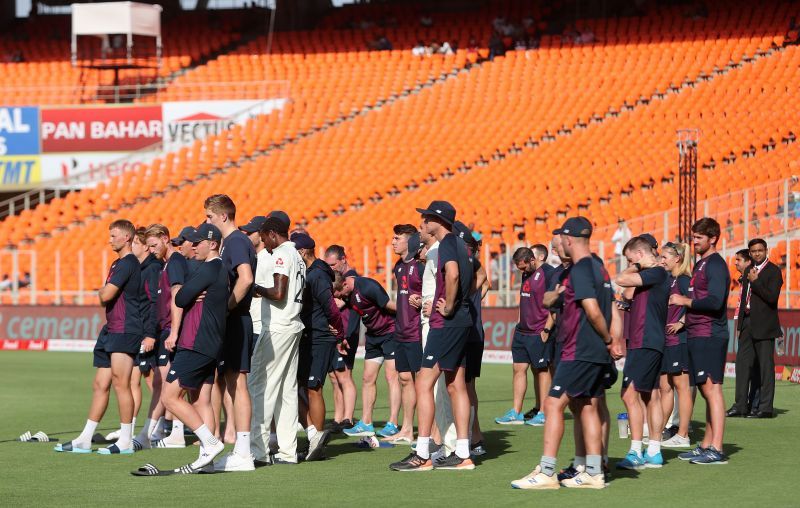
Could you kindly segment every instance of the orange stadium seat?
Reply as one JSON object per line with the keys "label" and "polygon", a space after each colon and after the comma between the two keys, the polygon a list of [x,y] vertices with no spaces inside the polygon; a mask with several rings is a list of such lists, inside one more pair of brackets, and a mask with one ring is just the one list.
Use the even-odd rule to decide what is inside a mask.
{"label": "orange stadium seat", "polygon": [[[447,198],[457,206],[462,221],[476,224],[492,248],[523,230],[529,240],[544,240],[565,215],[579,212],[592,218],[608,255],[617,217],[642,217],[641,230],[663,230],[663,213],[677,205],[676,129],[701,128],[699,199],[713,198],[709,212],[734,223],[732,242],[744,240],[742,190],[756,186],[748,213],[759,216],[758,232],[780,232],[784,225],[778,213],[782,191],[768,183],[790,177],[800,158],[799,145],[780,143],[796,125],[799,53],[796,46],[781,46],[791,5],[782,3],[773,11],[742,2],[735,10],[716,0],[707,19],[685,20],[680,7],[661,7],[642,18],[588,19],[580,22],[594,32],[599,42],[582,46],[555,36],[543,36],[538,50],[508,51],[505,56],[472,64],[463,45],[472,36],[485,45],[498,11],[522,17],[528,13],[514,2],[491,3],[468,15],[450,18],[420,32],[414,7],[365,5],[334,12],[313,31],[275,33],[271,54],[266,53],[267,37],[259,37],[177,77],[150,101],[234,98],[264,91],[266,82],[287,81],[289,102],[279,114],[260,116],[223,133],[166,154],[134,173],[124,174],[94,188],[72,193],[0,222],[0,238],[36,253],[39,266],[54,265],[55,252],[60,253],[60,288],[75,290],[78,283],[78,253],[84,251],[83,280],[99,285],[108,266],[107,225],[112,218],[126,216],[141,224],[164,222],[173,229],[202,221],[202,199],[216,192],[227,192],[237,201],[240,220],[274,208],[284,208],[296,222],[306,223],[319,245],[345,241],[359,258],[365,245],[370,273],[383,264],[392,223],[418,221],[414,208],[436,198]],[[364,40],[378,30],[343,29],[353,16],[365,18],[381,16],[393,21],[380,30],[395,44],[392,51],[367,51]],[[459,41],[462,47],[452,56],[414,57],[409,50],[418,39]],[[207,46],[188,48],[180,54],[193,60],[219,47],[211,36]],[[40,275],[53,288],[56,272],[44,269]],[[227,44],[234,33],[223,30],[218,43]],[[71,68],[62,65],[66,82]]]}

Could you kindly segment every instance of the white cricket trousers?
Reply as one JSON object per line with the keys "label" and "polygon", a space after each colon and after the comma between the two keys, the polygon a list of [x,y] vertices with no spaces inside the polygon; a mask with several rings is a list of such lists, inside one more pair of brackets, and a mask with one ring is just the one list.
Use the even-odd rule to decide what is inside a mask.
{"label": "white cricket trousers", "polygon": [[268,457],[268,444],[271,423],[274,418],[279,449],[277,457],[288,462],[296,462],[298,411],[298,392],[297,375],[299,342],[302,332],[286,333],[263,330],[255,346],[251,362],[251,371],[248,377],[248,387],[252,400],[251,450],[256,460],[266,461]]}
{"label": "white cricket trousers", "polygon": [[[455,451],[456,441],[457,437],[452,410],[450,397],[447,388],[444,374],[442,374],[437,381],[434,389],[435,411],[435,421],[443,440],[448,455]],[[422,343],[424,351],[430,327],[428,323],[422,324]]]}

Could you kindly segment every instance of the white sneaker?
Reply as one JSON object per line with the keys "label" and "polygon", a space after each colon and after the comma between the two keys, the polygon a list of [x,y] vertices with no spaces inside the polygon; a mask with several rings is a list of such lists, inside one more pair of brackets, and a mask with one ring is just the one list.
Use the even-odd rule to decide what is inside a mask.
{"label": "white sneaker", "polygon": [[606,488],[604,476],[602,473],[593,476],[584,471],[570,479],[566,479],[561,482],[561,485],[567,488],[598,489]]}
{"label": "white sneaker", "polygon": [[197,460],[190,465],[194,469],[199,469],[212,463],[214,458],[224,450],[224,443],[217,441],[217,443],[210,448],[206,448],[201,445],[201,449],[200,454]]}
{"label": "white sneaker", "polygon": [[688,437],[683,437],[677,434],[676,434],[666,441],[662,441],[661,446],[664,448],[691,448],[691,442]]}
{"label": "white sneaker", "polygon": [[560,487],[556,474],[549,476],[541,472],[541,468],[537,465],[535,469],[531,473],[520,479],[511,482],[512,487],[516,489],[533,490],[542,490],[559,489]]}
{"label": "white sneaker", "polygon": [[306,461],[324,460],[324,449],[330,439],[330,430],[324,430],[316,434],[313,439],[310,440],[308,453],[306,457]]}
{"label": "white sneaker", "polygon": [[214,471],[217,472],[232,472],[255,471],[253,454],[251,454],[246,457],[232,451],[213,463]]}
{"label": "white sneaker", "polygon": [[115,441],[119,439],[120,435],[120,430],[116,430],[106,434],[105,439],[108,441]]}

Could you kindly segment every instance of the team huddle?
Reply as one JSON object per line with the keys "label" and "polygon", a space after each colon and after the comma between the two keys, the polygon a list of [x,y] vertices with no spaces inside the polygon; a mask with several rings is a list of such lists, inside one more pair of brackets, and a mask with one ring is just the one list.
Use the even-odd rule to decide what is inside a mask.
{"label": "team huddle", "polygon": [[[93,397],[85,427],[77,439],[55,446],[58,452],[91,453],[94,433],[107,408],[111,385],[117,397],[121,424],[111,443],[96,450],[103,455],[130,454],[147,448],[185,448],[184,425],[200,440],[197,460],[164,472],[149,463],[133,473],[140,476],[247,471],[263,465],[322,460],[332,433],[341,432],[373,447],[385,443],[414,445],[407,457],[389,465],[392,471],[471,470],[485,450],[479,422],[475,381],[480,375],[484,343],[481,303],[491,285],[479,260],[479,237],[457,219],[455,207],[442,200],[420,209],[421,227],[401,223],[393,228],[395,299],[372,278],[359,276],[348,263],[343,246],[330,245],[319,260],[315,241],[303,230],[292,231],[288,214],[277,210],[237,227],[235,203],[220,193],[204,200],[205,223],[184,228],[174,239],[161,223],[138,229],[126,219],[110,224],[110,245],[118,255],[98,296],[108,319],[95,344]],[[513,408],[495,422],[544,426],[543,456],[533,472],[511,485],[521,489],[602,488],[606,485],[610,417],[604,394],[618,380],[614,360],[626,357],[621,394],[629,414],[631,449],[618,468],[662,467],[661,447],[689,447],[688,428],[693,405],[691,385],[696,386],[708,403],[704,441],[679,457],[696,464],[727,463],[722,448],[725,412],[721,388],[728,340],[726,304],[730,280],[727,265],[715,249],[720,233],[718,222],[704,217],[693,226],[694,251],[701,256],[693,269],[688,245],[667,243],[659,255],[656,240],[647,234],[629,240],[623,251],[630,265],[614,279],[622,293],[617,301],[602,261],[590,251],[591,222],[574,216],[553,232],[552,246],[561,263],[556,269],[547,264],[548,248],[541,244],[517,249],[512,260],[521,273],[519,322],[513,340]],[[555,465],[567,406],[573,414],[576,455],[571,466],[558,472]],[[388,387],[389,413],[385,427],[376,430],[372,419],[381,367]],[[362,326],[365,338],[361,418],[355,422],[356,386],[352,374]],[[142,429],[134,436],[135,415],[139,412],[142,376],[153,393]],[[523,415],[528,367],[534,372],[537,408]],[[328,379],[333,387],[333,424],[325,426],[327,410],[322,388]],[[309,449],[298,451],[297,429],[306,431]],[[679,425],[672,427],[673,393],[677,394]],[[233,443],[233,449],[223,456],[224,443]],[[662,439],[661,429],[674,429]],[[647,450],[642,444],[649,427]]]}

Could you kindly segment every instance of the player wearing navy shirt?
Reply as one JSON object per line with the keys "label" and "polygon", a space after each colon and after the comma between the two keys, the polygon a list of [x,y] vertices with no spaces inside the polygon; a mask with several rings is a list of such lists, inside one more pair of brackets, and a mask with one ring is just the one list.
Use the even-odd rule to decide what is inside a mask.
{"label": "player wearing navy shirt", "polygon": [[225,388],[232,399],[233,415],[228,414],[228,422],[232,420],[236,430],[236,438],[234,450],[223,458],[215,465],[215,469],[227,471],[250,471],[254,469],[253,459],[250,453],[250,438],[252,407],[247,385],[247,374],[250,370],[250,361],[253,351],[253,326],[249,311],[256,266],[256,255],[254,247],[248,237],[237,228],[235,223],[236,207],[231,198],[223,194],[216,194],[205,199],[204,206],[207,222],[218,228],[222,234],[223,240],[220,255],[228,273],[230,288],[230,293],[226,308],[228,312],[224,345],[220,363],[220,372],[225,376],[219,376],[220,389]]}
{"label": "player wearing navy shirt", "polygon": [[[334,419],[332,430],[336,433],[353,426],[354,411],[357,395],[357,390],[353,378],[352,371],[360,337],[360,317],[343,300],[336,300],[340,307],[345,333],[345,354],[336,354],[330,378],[332,386],[334,403]],[[339,292],[345,274],[351,270],[355,276],[357,274],[348,263],[345,249],[340,245],[335,244],[328,247],[325,252],[324,260],[337,275],[337,279],[342,278],[335,285]]]}
{"label": "player wearing navy shirt", "polygon": [[[422,367],[415,381],[417,395],[419,436],[416,451],[403,460],[391,465],[391,469],[399,471],[423,471],[435,468],[458,470],[474,469],[475,465],[470,458],[469,433],[470,402],[466,387],[464,362],[466,343],[472,323],[469,308],[469,299],[473,286],[473,265],[465,244],[452,232],[456,214],[455,208],[447,201],[432,201],[427,209],[416,209],[422,216],[422,230],[439,240],[436,286],[433,302],[434,307],[430,317],[430,329],[423,355]],[[429,446],[435,412],[434,397],[434,385],[443,371],[452,405],[457,437],[455,453],[447,457],[443,457],[434,464],[431,460]]]}
{"label": "player wearing navy shirt", "polygon": [[[631,449],[623,460],[617,464],[618,468],[635,470],[647,467],[661,467],[663,463],[660,447],[661,442],[658,430],[663,428],[664,418],[658,384],[666,335],[667,315],[667,303],[670,291],[670,277],[666,270],[660,265],[655,252],[648,241],[641,237],[635,237],[627,242],[622,251],[630,265],[615,278],[617,285],[632,292],[629,306],[625,317],[624,336],[627,340],[627,356],[623,373],[622,398],[628,411],[631,434]],[[650,429],[654,429],[646,453],[641,453],[645,416]],[[646,409],[646,415],[642,410],[642,401]]]}
{"label": "player wearing navy shirt", "polygon": [[[195,259],[202,262],[175,294],[175,305],[184,310],[175,356],[170,368],[163,391],[163,400],[166,408],[195,432],[201,443],[198,459],[174,471],[185,474],[213,471],[212,461],[225,447],[213,434],[210,427],[215,425],[211,402],[211,389],[214,382],[218,360],[222,353],[225,334],[227,304],[229,296],[228,287],[229,283],[226,268],[219,256],[219,251],[222,241],[222,232],[213,224],[202,224],[190,239],[194,243]],[[190,404],[184,397],[186,392],[191,392],[194,402]]]}
{"label": "player wearing navy shirt", "polygon": [[399,432],[385,439],[393,442],[400,440],[411,442],[414,437],[414,428],[413,424],[416,401],[414,377],[421,367],[422,355],[420,310],[422,301],[421,295],[424,266],[417,258],[422,245],[416,228],[409,224],[395,225],[393,231],[392,246],[394,253],[400,257],[393,267],[396,291],[395,339],[395,364],[401,388],[403,415],[403,421]]}
{"label": "player wearing navy shirt", "polygon": [[325,263],[314,255],[315,242],[308,234],[296,233],[290,237],[307,267],[301,316],[304,326],[303,336],[300,341],[297,377],[299,386],[306,391],[308,402],[307,407],[300,403],[300,422],[305,423],[305,427],[313,426],[315,431],[309,441],[308,461],[320,460],[324,459],[324,448],[330,438],[330,430],[324,430],[326,408],[322,389],[336,353],[337,344],[341,344],[344,338],[344,331],[339,310],[334,300],[333,291],[334,271]]}
{"label": "player wearing navy shirt", "polygon": [[[384,288],[374,280],[366,277],[348,276],[344,280],[341,292],[336,296],[349,300],[349,305],[360,317],[366,329],[364,371],[362,385],[362,419],[352,427],[342,430],[347,435],[353,437],[369,437],[375,434],[374,426],[372,422],[372,414],[376,398],[376,382],[381,366],[385,364],[385,376],[390,392],[390,416],[388,423],[396,422],[400,407],[399,384],[394,360],[395,350],[394,334],[395,326],[395,303],[391,301]],[[392,395],[393,386],[396,385],[396,395]]]}
{"label": "player wearing navy shirt", "polygon": [[592,224],[585,217],[575,217],[567,220],[559,231],[563,248],[573,263],[563,286],[564,306],[560,331],[563,337],[562,353],[545,406],[544,448],[540,464],[528,475],[511,483],[514,488],[539,490],[560,488],[556,473],[556,459],[564,427],[563,411],[569,405],[580,420],[586,456],[586,468],[575,476],[561,481],[560,485],[571,488],[604,488],[605,482],[602,467],[602,431],[598,400],[605,388],[611,361],[609,350],[612,346],[610,330],[613,295],[609,278],[601,261],[591,255],[589,242],[592,232]]}
{"label": "player wearing navy shirt", "polygon": [[727,317],[727,302],[730,285],[730,274],[726,262],[717,252],[716,248],[720,233],[719,222],[710,218],[702,218],[692,226],[692,236],[695,252],[701,257],[694,266],[688,296],[674,294],[670,296],[669,303],[686,307],[685,326],[686,324],[691,384],[697,387],[708,404],[706,428],[703,441],[694,450],[680,455],[681,459],[697,464],[727,464],[728,458],[722,453],[725,419],[725,406],[722,388],[726,354],[729,337]]}
{"label": "player wearing navy shirt", "polygon": [[93,365],[97,368],[95,376],[93,396],[87,421],[83,430],[76,439],[56,446],[55,450],[61,452],[90,453],[92,436],[107,407],[110,388],[113,382],[120,414],[120,435],[117,442],[99,450],[100,454],[133,454],[132,435],[132,422],[134,405],[130,382],[134,359],[140,348],[143,336],[139,294],[141,279],[141,270],[137,258],[132,254],[131,245],[136,232],[132,222],[122,219],[112,222],[109,228],[109,244],[118,256],[111,266],[105,284],[98,292],[99,302],[105,309],[107,323],[101,331],[94,349]]}
{"label": "player wearing navy shirt", "polygon": [[[131,378],[131,388],[134,401],[133,426],[135,430],[137,416],[141,405],[142,397],[141,378],[145,377],[145,381],[152,394],[154,377],[153,372],[157,367],[156,303],[158,282],[158,274],[164,264],[148,251],[145,235],[146,228],[138,227],[132,245],[132,252],[137,258],[140,264],[141,273],[139,295],[143,330],[143,338]],[[136,441],[133,445],[136,449]]]}
{"label": "player wearing navy shirt", "polygon": [[[168,372],[170,352],[166,344],[174,325],[176,340],[182,316],[182,309],[175,307],[178,311],[173,313],[174,301],[173,296],[185,282],[188,270],[186,260],[175,248],[170,240],[169,230],[162,224],[152,224],[145,231],[145,243],[150,253],[163,264],[157,274],[155,289],[156,296],[154,308],[156,346],[154,350],[155,366],[153,370],[152,397],[147,419],[139,434],[134,439],[134,445],[137,449],[151,447],[151,439],[155,440],[158,446],[164,447],[168,445],[184,447],[185,443],[183,436],[171,442],[158,443],[163,437],[161,426],[164,420],[165,412],[160,396],[163,384]],[[173,342],[169,347],[175,347]]]}
{"label": "player wearing navy shirt", "polygon": [[[666,425],[670,424],[669,418],[674,408],[674,392],[677,392],[679,421],[677,427],[669,427],[675,433],[668,439],[662,442],[662,447],[669,448],[690,447],[688,433],[693,404],[693,400],[689,382],[689,366],[687,340],[685,325],[685,307],[669,303],[667,318],[666,338],[661,370],[661,397],[664,416],[668,418]],[[691,268],[690,250],[688,244],[667,242],[662,248],[661,263],[670,274],[670,295],[674,294],[687,296],[690,284]]]}

